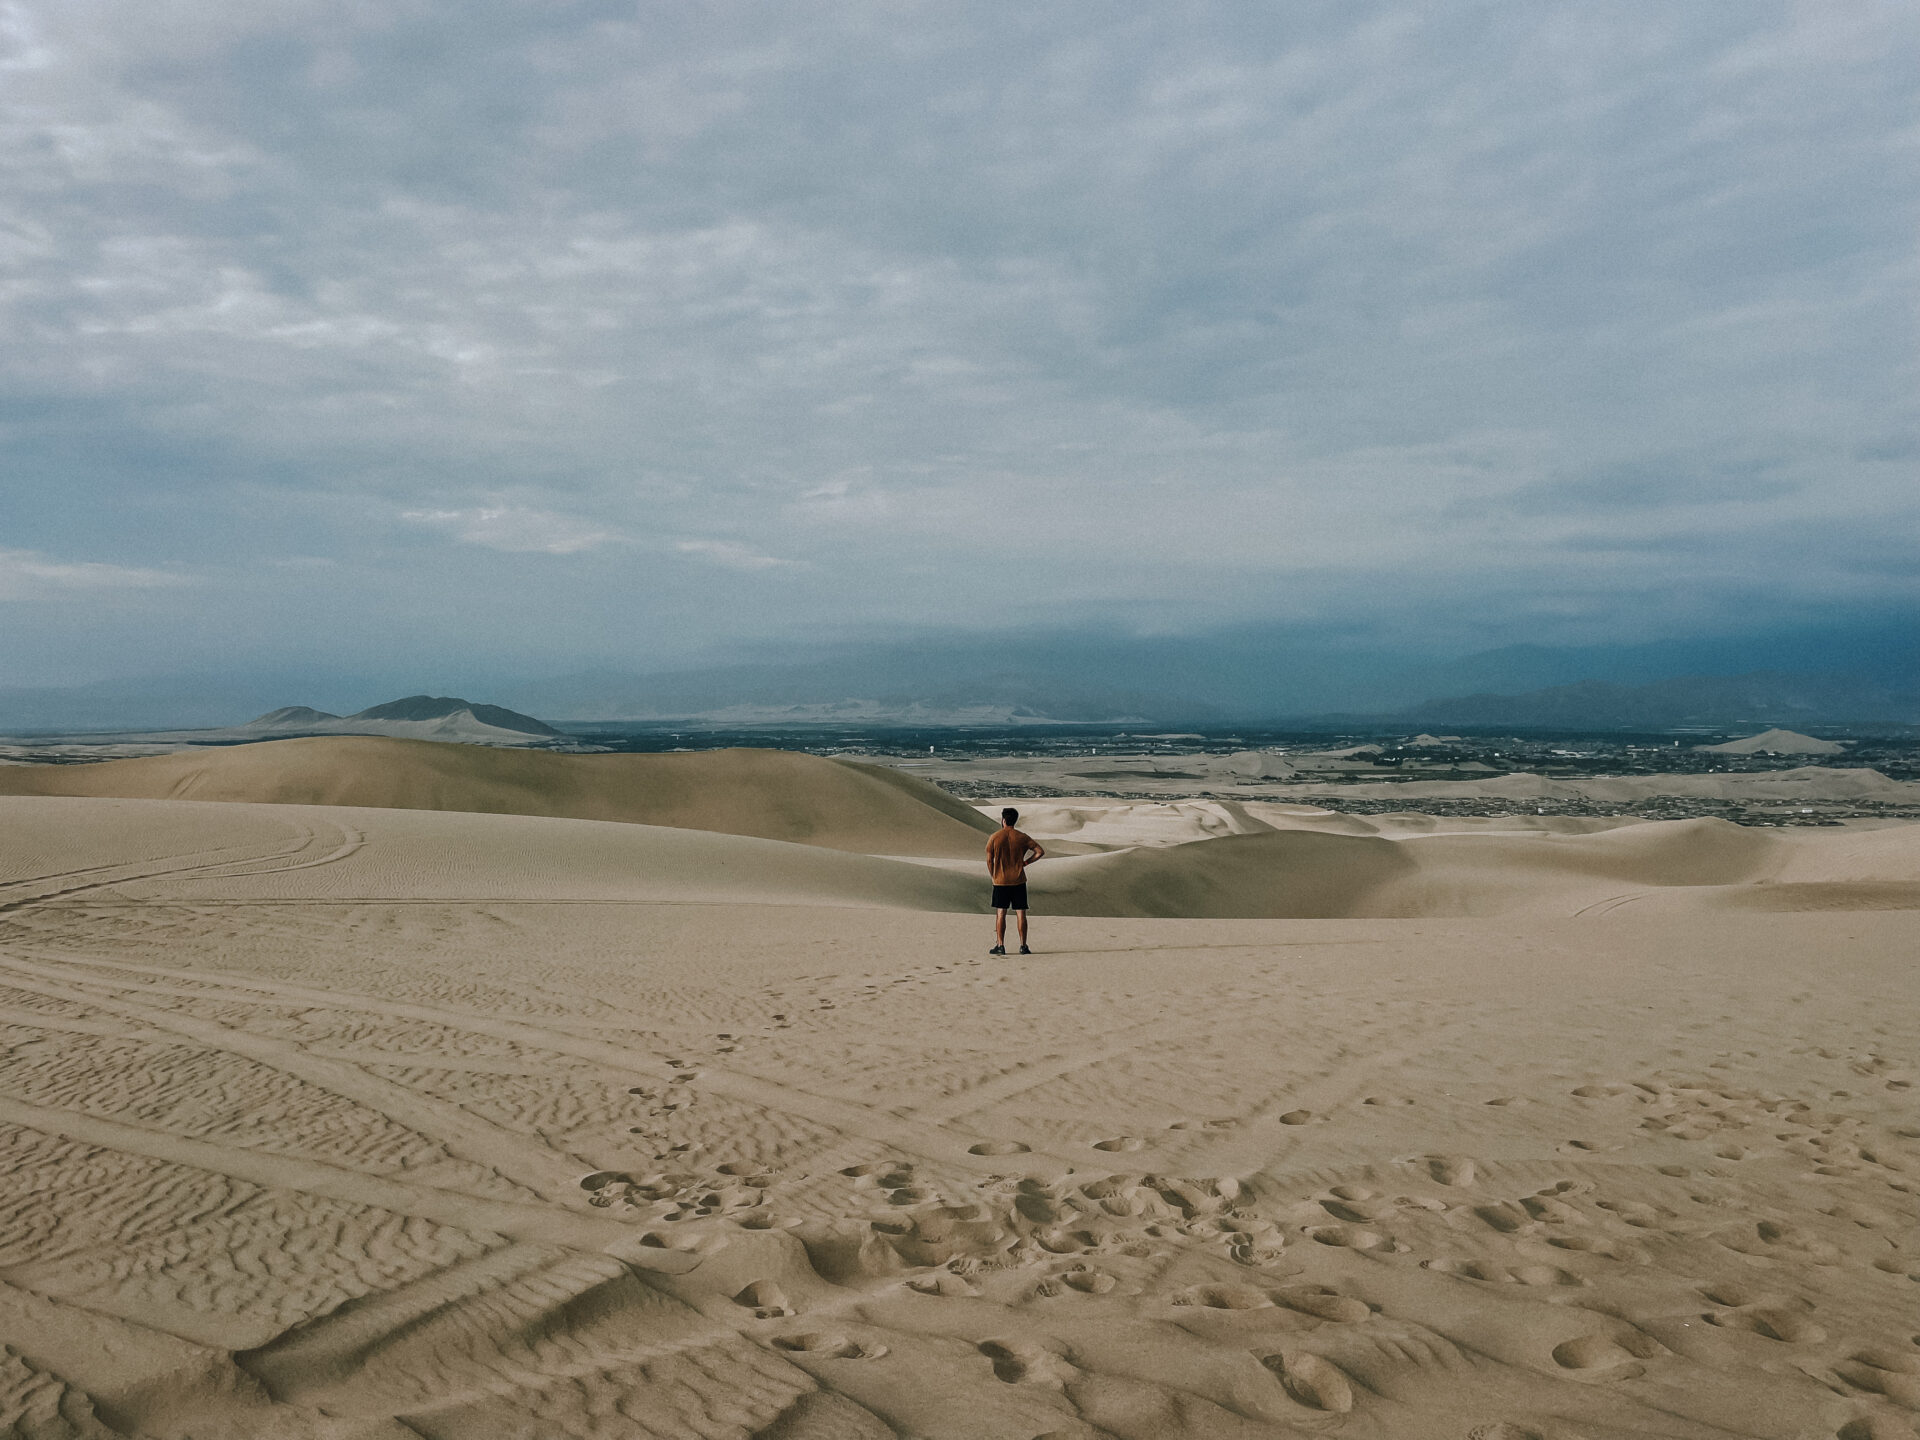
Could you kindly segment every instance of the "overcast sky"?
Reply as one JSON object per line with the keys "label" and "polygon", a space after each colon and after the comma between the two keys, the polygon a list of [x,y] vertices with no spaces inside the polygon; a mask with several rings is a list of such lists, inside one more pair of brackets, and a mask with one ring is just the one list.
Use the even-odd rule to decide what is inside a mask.
{"label": "overcast sky", "polygon": [[25,685],[215,664],[479,659],[531,671],[682,660],[830,637],[1093,624],[1162,634],[1265,619],[1456,651],[1516,641],[1629,641],[1894,609],[1920,602],[1920,7],[1907,0],[1365,3],[711,3],[678,0],[0,0],[0,681]]}

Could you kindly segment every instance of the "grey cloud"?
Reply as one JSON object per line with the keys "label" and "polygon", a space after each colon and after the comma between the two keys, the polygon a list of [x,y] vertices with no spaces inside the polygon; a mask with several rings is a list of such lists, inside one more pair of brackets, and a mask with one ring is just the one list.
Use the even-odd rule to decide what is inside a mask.
{"label": "grey cloud", "polygon": [[[526,625],[565,623],[582,653],[880,624],[1037,624],[1052,618],[1170,627],[1365,613],[1382,625],[1463,638],[1494,609],[1549,630],[1721,623],[1760,578],[1794,606],[1857,605],[1846,557],[1920,520],[1888,439],[1916,433],[1913,108],[1920,16],[1891,0],[1835,8],[1348,4],[1237,6],[549,3],[36,3],[9,7],[0,40],[0,458],[23,491],[1,543],[154,571],[189,562],[229,604],[275,556],[333,559],[327,572],[283,566],[258,630],[206,644],[317,645],[294,591],[328,586],[327,615],[413,605],[422,646],[491,643],[425,597],[519,586]],[[1650,601],[1686,566],[1712,579],[1679,607]],[[1798,532],[1817,554],[1782,571],[1774,536]],[[1019,572],[1019,585],[981,589],[985,565]]]}
{"label": "grey cloud", "polygon": [[627,538],[576,516],[509,505],[494,505],[465,510],[414,510],[402,512],[400,519],[443,531],[459,541],[505,552],[532,552],[556,555],[568,555],[623,541]]}
{"label": "grey cloud", "polygon": [[123,566],[103,562],[63,560],[26,550],[0,550],[0,601],[62,597],[75,592],[137,590],[193,585],[194,577],[173,571]]}

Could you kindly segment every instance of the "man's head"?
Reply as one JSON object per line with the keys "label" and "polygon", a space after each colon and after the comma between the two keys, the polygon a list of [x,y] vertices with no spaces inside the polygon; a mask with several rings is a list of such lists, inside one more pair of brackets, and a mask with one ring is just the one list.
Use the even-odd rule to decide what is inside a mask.
{"label": "man's head", "polygon": [[1004,825],[1010,827],[1015,825],[1019,817],[1019,813],[1016,808],[1009,807],[1002,809],[1001,816]]}

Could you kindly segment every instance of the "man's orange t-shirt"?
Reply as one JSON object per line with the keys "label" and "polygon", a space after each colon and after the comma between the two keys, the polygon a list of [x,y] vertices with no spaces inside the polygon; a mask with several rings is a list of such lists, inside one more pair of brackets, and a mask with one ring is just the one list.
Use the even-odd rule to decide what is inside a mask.
{"label": "man's orange t-shirt", "polygon": [[1025,876],[1025,863],[1041,850],[1030,837],[1011,827],[1002,827],[989,838],[986,848],[987,862],[992,882],[997,885],[1014,885],[1023,883]]}

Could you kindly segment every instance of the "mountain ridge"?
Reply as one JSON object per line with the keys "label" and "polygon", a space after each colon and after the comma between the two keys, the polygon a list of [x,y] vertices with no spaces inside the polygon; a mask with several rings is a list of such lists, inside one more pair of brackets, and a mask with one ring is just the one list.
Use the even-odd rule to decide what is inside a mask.
{"label": "mountain ridge", "polygon": [[[333,714],[304,705],[283,705],[231,730],[306,730],[333,736],[349,733],[388,733],[383,726],[450,726],[456,730],[473,726],[557,740],[561,733],[546,722],[500,705],[481,705],[454,695],[404,695],[399,699],[346,714]],[[382,730],[346,730],[346,726],[382,726]]]}
{"label": "mountain ridge", "polygon": [[1517,694],[1479,694],[1430,700],[1403,713],[1405,719],[1456,725],[1520,725],[1535,728],[1665,728],[1698,725],[1912,722],[1920,719],[1920,695],[1852,675],[1757,670],[1743,674],[1678,676],[1635,686],[1593,679]]}

